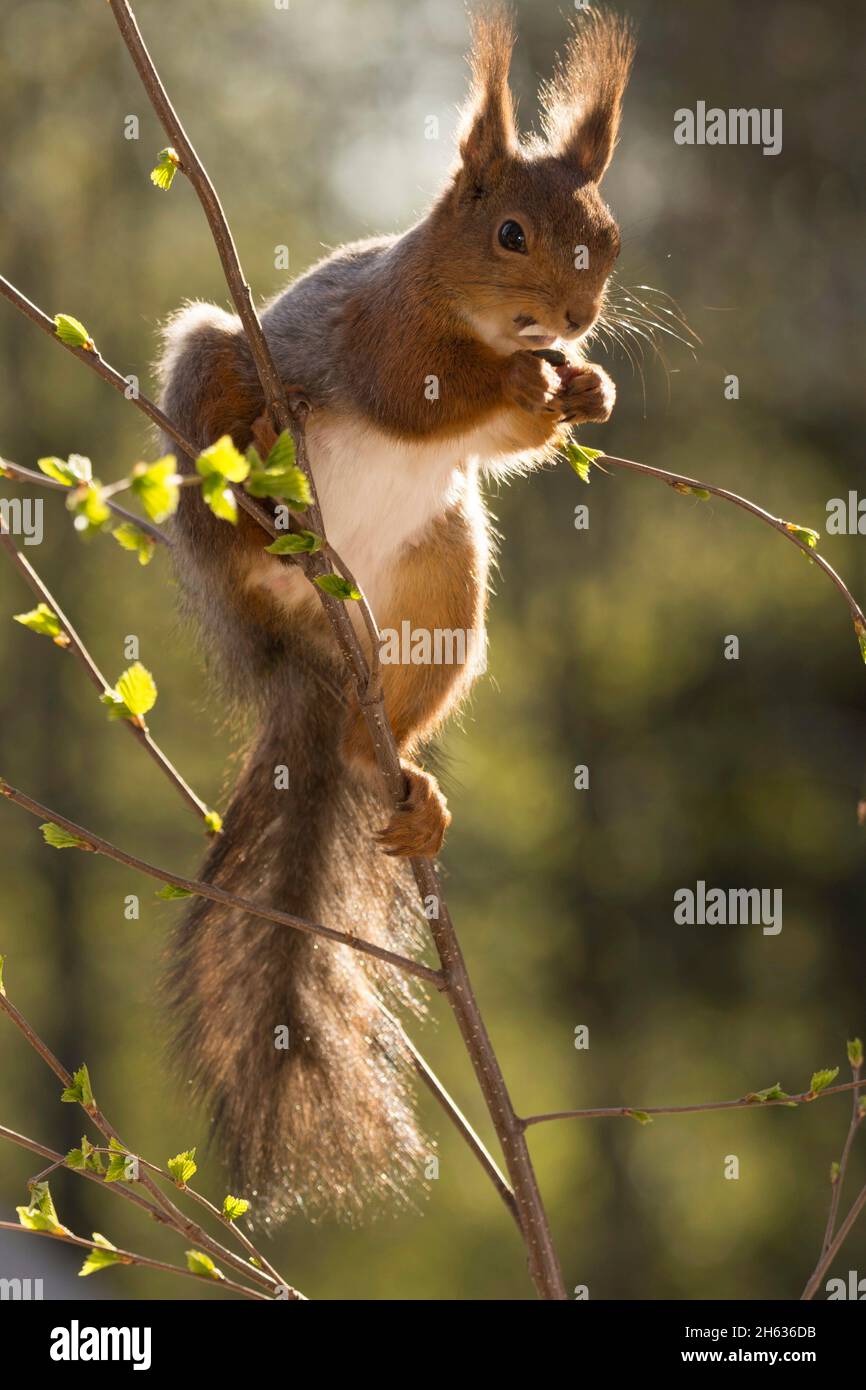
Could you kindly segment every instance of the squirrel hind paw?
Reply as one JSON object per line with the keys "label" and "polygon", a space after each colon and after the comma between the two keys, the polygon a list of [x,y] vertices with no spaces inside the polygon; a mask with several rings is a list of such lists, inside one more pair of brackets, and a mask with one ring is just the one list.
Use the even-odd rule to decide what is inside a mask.
{"label": "squirrel hind paw", "polygon": [[397,808],[388,824],[375,838],[383,852],[392,856],[433,857],[440,851],[451,817],[446,802],[434,777],[411,764],[403,763],[403,769],[406,780],[407,795]]}

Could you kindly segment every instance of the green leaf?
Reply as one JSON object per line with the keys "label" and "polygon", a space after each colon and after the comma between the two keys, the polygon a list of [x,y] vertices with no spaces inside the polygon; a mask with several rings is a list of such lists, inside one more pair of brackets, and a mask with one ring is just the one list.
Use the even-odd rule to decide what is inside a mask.
{"label": "green leaf", "polygon": [[140,662],[136,662],[119,676],[115,687],[118,695],[132,715],[142,716],[154,707],[157,697],[157,688],[153,677]]}
{"label": "green leaf", "polygon": [[689,485],[680,481],[676,481],[671,484],[673,489],[682,495],[689,495],[694,496],[705,502],[710,499],[711,494],[708,490],[698,487]]}
{"label": "green leaf", "polygon": [[186,898],[194,896],[190,891],[172,884],[165,884],[164,887],[155,894],[157,898],[165,900],[172,900]]}
{"label": "green leaf", "polygon": [[166,191],[170,189],[179,166],[179,158],[175,150],[169,146],[159,152],[157,165],[150,172],[150,178],[155,186]]}
{"label": "green leaf", "polygon": [[266,552],[275,555],[280,555],[302,553],[313,553],[320,550],[323,543],[320,537],[309,531],[304,530],[297,532],[291,532],[281,536],[265,547]]}
{"label": "green leaf", "polygon": [[307,479],[297,467],[284,470],[273,470],[265,469],[252,471],[246,484],[249,495],[257,498],[272,497],[282,500],[292,510],[303,511],[311,504],[312,498]]}
{"label": "green leaf", "polygon": [[130,1181],[127,1169],[127,1160],[130,1156],[113,1136],[109,1141],[109,1147],[112,1152],[108,1161],[108,1167],[104,1178],[104,1182]]}
{"label": "green leaf", "polygon": [[862,1066],[864,1058],[863,1043],[858,1037],[847,1042],[847,1054],[850,1065],[855,1068]]}
{"label": "green leaf", "polygon": [[866,626],[859,617],[854,620],[854,626],[858,639],[862,658],[866,663]]}
{"label": "green leaf", "polygon": [[80,1149],[72,1149],[67,1154],[65,1160],[67,1166],[77,1171],[90,1171],[101,1173],[105,1172],[105,1165],[102,1155],[97,1152],[86,1136],[82,1136]]}
{"label": "green leaf", "polygon": [[231,1221],[235,1221],[244,1215],[249,1210],[250,1206],[249,1201],[229,1195],[224,1198],[222,1210],[224,1216]]}
{"label": "green leaf", "polygon": [[236,448],[230,436],[226,434],[221,437],[212,445],[201,453],[196,460],[196,469],[203,478],[217,474],[229,482],[240,483],[248,477],[250,470],[250,463]]}
{"label": "green leaf", "polygon": [[332,597],[345,601],[352,600],[360,600],[362,596],[360,592],[352,583],[336,573],[332,573],[316,577],[314,582],[325,592]]}
{"label": "green leaf", "polygon": [[90,335],[82,323],[74,317],[61,313],[54,316],[55,331],[56,335],[65,345],[85,349],[91,352],[95,351],[95,345]]}
{"label": "green leaf", "polygon": [[106,691],[98,698],[107,708],[111,719],[129,719],[143,727],[143,716],[154,706],[157,696],[157,688],[152,676],[140,662],[136,662],[121,675],[115,687]]}
{"label": "green leaf", "polygon": [[99,698],[101,702],[107,707],[110,719],[118,719],[131,717],[124,703],[114,690],[104,692]]}
{"label": "green leaf", "polygon": [[221,816],[217,811],[209,810],[204,817],[205,825],[208,832],[214,834],[221,833],[223,826],[223,821]]}
{"label": "green leaf", "polygon": [[590,468],[595,459],[603,455],[603,451],[587,448],[580,445],[574,440],[569,440],[566,444],[564,449],[566,457],[571,466],[584,483],[588,484],[590,480]]}
{"label": "green leaf", "polygon": [[40,602],[36,608],[25,613],[13,615],[14,620],[39,635],[45,635],[55,639],[66,636],[61,626],[59,619],[52,609],[44,602]]}
{"label": "green leaf", "polygon": [[83,1064],[73,1075],[73,1082],[72,1086],[65,1088],[61,1094],[60,1100],[65,1103],[77,1103],[89,1109],[94,1106],[94,1097],[89,1076],[87,1065]]}
{"label": "green leaf", "polygon": [[92,465],[90,459],[84,456],[71,453],[66,461],[53,456],[37,459],[37,467],[47,476],[52,478],[66,486],[72,486],[83,483],[89,483],[92,479]]}
{"label": "green leaf", "polygon": [[283,499],[292,510],[303,510],[311,505],[312,499],[309,483],[305,475],[295,464],[295,447],[290,431],[282,431],[266,458],[264,466],[256,466],[255,460],[248,454],[251,466],[247,489],[250,494],[256,497],[270,496]]}
{"label": "green leaf", "polygon": [[837,1182],[840,1175],[841,1169],[839,1162],[835,1161],[830,1164],[830,1180],[832,1186]]}
{"label": "green leaf", "polygon": [[200,1276],[215,1280],[223,1280],[225,1276],[206,1253],[196,1250],[190,1250],[186,1252],[187,1267],[192,1272]]}
{"label": "green leaf", "polygon": [[57,849],[76,848],[83,850],[90,850],[90,844],[53,822],[41,823],[40,827],[45,843]]}
{"label": "green leaf", "polygon": [[123,549],[137,553],[139,564],[143,566],[147,565],[153,557],[156,546],[154,539],[132,523],[124,522],[115,528],[112,533],[114,537]]}
{"label": "green leaf", "polygon": [[217,518],[228,522],[233,525],[237,523],[238,510],[235,496],[222,475],[215,473],[204,477],[202,484],[202,497],[206,504]]}
{"label": "green leaf", "polygon": [[77,531],[87,534],[101,530],[110,519],[111,513],[104,499],[102,487],[97,480],[77,486],[66,499],[67,509],[75,515],[74,525]]}
{"label": "green leaf", "polygon": [[769,1101],[789,1101],[791,1108],[796,1108],[796,1102],[790,1102],[788,1093],[782,1089],[780,1083],[775,1083],[774,1085],[757,1092],[749,1092],[744,1098],[746,1101],[754,1103],[763,1103]]}
{"label": "green leaf", "polygon": [[294,466],[296,462],[296,452],[293,438],[289,430],[284,430],[278,436],[270,450],[265,461],[265,468],[281,471]]}
{"label": "green leaf", "polygon": [[653,1117],[646,1112],[641,1110],[629,1110],[628,1114],[637,1121],[640,1125],[648,1125],[653,1123]]}
{"label": "green leaf", "polygon": [[197,1165],[195,1161],[196,1148],[182,1152],[166,1162],[168,1169],[178,1186],[184,1186],[197,1171]]}
{"label": "green leaf", "polygon": [[827,1088],[835,1079],[839,1073],[839,1067],[828,1069],[822,1069],[813,1073],[810,1084],[809,1093],[818,1094]]}
{"label": "green leaf", "polygon": [[138,463],[132,470],[130,486],[132,491],[140,500],[149,518],[158,525],[176,512],[179,499],[179,487],[175,456],[169,453],[152,464]]}
{"label": "green leaf", "polygon": [[794,536],[810,548],[815,548],[820,540],[820,533],[812,528],[803,527],[791,522],[785,522],[785,530]]}
{"label": "green leaf", "polygon": [[47,1182],[40,1182],[33,1185],[30,1191],[30,1203],[26,1206],[18,1206],[16,1209],[21,1225],[30,1230],[69,1233],[59,1220]]}
{"label": "green leaf", "polygon": [[79,1272],[79,1277],[85,1277],[119,1262],[120,1258],[115,1246],[99,1233],[93,1232],[94,1247],[87,1256]]}

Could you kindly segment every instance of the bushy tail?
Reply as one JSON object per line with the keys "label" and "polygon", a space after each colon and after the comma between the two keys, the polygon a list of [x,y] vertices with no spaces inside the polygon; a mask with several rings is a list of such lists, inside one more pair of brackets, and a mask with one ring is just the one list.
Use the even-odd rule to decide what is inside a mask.
{"label": "bushy tail", "polygon": [[[184,1076],[206,1103],[236,1190],[278,1218],[297,1208],[314,1215],[328,1209],[350,1217],[375,1200],[403,1201],[422,1175],[422,1161],[429,1149],[416,1127],[408,1058],[392,1021],[384,1015],[379,1003],[421,1006],[404,976],[348,948],[198,898],[174,935],[166,989],[178,1024],[175,1041]],[[203,867],[203,878],[237,894],[407,952],[418,948],[402,870],[375,849],[370,832],[382,822],[382,809],[345,767],[339,754],[341,706],[325,668],[317,668],[308,650],[282,653],[277,677],[271,677],[264,730],[245,764],[223,826]]]}

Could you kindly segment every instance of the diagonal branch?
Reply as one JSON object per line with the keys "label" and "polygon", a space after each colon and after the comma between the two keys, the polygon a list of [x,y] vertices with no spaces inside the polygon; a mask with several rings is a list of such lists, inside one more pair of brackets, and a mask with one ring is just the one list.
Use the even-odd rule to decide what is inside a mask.
{"label": "diagonal branch", "polygon": [[[202,1246],[244,1274],[254,1282],[271,1291],[278,1287],[286,1289],[288,1299],[302,1299],[303,1295],[284,1282],[264,1261],[261,1268],[252,1266],[247,1261],[224,1246],[176,1206],[158,1186],[146,1170],[139,1172],[139,1180],[154,1199],[154,1206],[121,1184],[108,1184],[138,1205],[146,1208],[155,1219]],[[66,1088],[72,1088],[74,1079],[24,1016],[6,995],[5,990],[0,989],[0,1010],[8,1016],[27,1041]],[[110,1141],[114,1139],[126,1154],[135,1157],[133,1151],[123,1144],[118,1133],[93,1100],[87,1103],[80,1098],[79,1103],[96,1128]],[[0,1134],[25,1147],[31,1147],[55,1158],[60,1157],[3,1127]]]}
{"label": "diagonal branch", "polygon": [[820,1259],[801,1296],[801,1301],[809,1301],[813,1298],[824,1275],[832,1264],[866,1204],[866,1185],[864,1185],[839,1228],[838,1232],[832,1242],[823,1252]]}
{"label": "diagonal branch", "polygon": [[31,814],[59,826],[80,842],[79,848],[100,854],[165,884],[169,884],[187,893],[229,906],[267,921],[315,935],[374,957],[407,973],[418,976],[438,989],[443,989],[443,977],[440,971],[356,936],[306,920],[233,894],[213,884],[187,878],[151,864],[122,850],[83,827],[46,807],[0,779],[0,796],[20,806]]}
{"label": "diagonal branch", "polygon": [[747,512],[775,529],[793,544],[824,572],[844,598],[850,610],[858,636],[866,636],[866,616],[846,585],[832,566],[800,537],[798,532],[804,529],[775,516],[751,501],[727,489],[653,466],[601,453],[595,462],[604,466],[610,466],[639,473],[656,478],[679,491],[704,492],[729,502]]}
{"label": "diagonal branch", "polygon": [[[30,301],[4,277],[0,276],[0,294],[6,298],[27,317],[67,350],[97,373],[101,378],[130,400],[155,424],[186,450],[189,446],[180,433],[154,402],[139,393],[129,396],[129,380],[103,360],[98,350],[70,345],[58,337],[54,321]],[[193,448],[193,458],[198,453]],[[139,519],[133,518],[137,525]]]}
{"label": "diagonal branch", "polygon": [[[144,1210],[154,1219],[160,1222],[165,1222],[166,1218],[159,1208],[121,1183],[105,1184],[103,1178],[98,1173],[85,1169],[75,1169],[74,1172],[127,1199]],[[4,1126],[0,1125],[0,1139],[5,1139],[22,1148],[27,1149],[52,1161],[55,1166],[67,1166],[66,1156],[58,1153],[32,1139]]]}
{"label": "diagonal branch", "polygon": [[[64,612],[33,567],[19,549],[9,534],[0,529],[0,544],[34,593],[54,611],[68,640],[66,649],[73,653],[100,694],[108,693],[112,689]],[[124,718],[123,723],[173,785],[187,805],[203,820],[209,813],[209,809],[192,790],[153,738],[146,726]]]}
{"label": "diagonal branch", "polygon": [[862,1063],[852,1062],[853,1085],[852,1104],[852,1113],[846,1138],[832,1184],[831,1200],[822,1247],[822,1254],[828,1249],[833,1240],[840,1202],[850,1156],[858,1130],[866,1117],[858,1093]]}
{"label": "diagonal branch", "polygon": [[[186,1268],[140,1255],[114,1247],[113,1251],[118,1263],[161,1271],[196,1279],[201,1282],[202,1276]],[[55,1229],[32,1229],[13,1222],[0,1221],[0,1230],[45,1237],[71,1244],[90,1251],[94,1249],[96,1243],[65,1230]],[[274,1301],[267,1294],[240,1284],[223,1276],[219,1281],[221,1287],[255,1300]]]}

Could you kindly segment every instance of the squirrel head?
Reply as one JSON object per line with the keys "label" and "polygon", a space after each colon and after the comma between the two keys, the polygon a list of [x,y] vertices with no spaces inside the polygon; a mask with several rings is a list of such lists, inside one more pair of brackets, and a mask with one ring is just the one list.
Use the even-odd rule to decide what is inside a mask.
{"label": "squirrel head", "polygon": [[578,340],[592,327],[601,309],[606,283],[620,249],[619,229],[598,188],[613,153],[634,47],[630,26],[616,17],[591,11],[576,28],[549,81],[539,89],[543,135],[520,140],[508,78],[514,35],[509,15],[498,6],[473,16],[472,89],[462,116],[459,139],[459,162],[450,185],[434,211],[437,268],[455,309],[475,334],[500,354],[551,346],[557,339]]}

